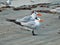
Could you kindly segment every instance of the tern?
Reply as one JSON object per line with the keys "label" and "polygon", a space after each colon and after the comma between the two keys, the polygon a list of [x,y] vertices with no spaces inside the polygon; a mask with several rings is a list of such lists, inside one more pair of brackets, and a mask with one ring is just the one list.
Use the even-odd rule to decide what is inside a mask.
{"label": "tern", "polygon": [[32,33],[33,36],[38,35],[34,33],[34,29],[35,30],[41,29],[40,28],[41,23],[39,22],[43,22],[43,20],[39,18],[37,19],[33,20],[35,21],[23,22],[16,22],[13,20],[9,20],[9,19],[6,21],[14,22],[14,23],[24,27],[26,27],[30,29],[31,29]]}
{"label": "tern", "polygon": [[36,12],[33,13],[33,14],[29,16],[25,16],[24,18],[18,20],[16,19],[6,19],[7,21],[14,22],[14,23],[19,25],[22,26],[27,27],[31,29],[32,29],[32,35],[36,35],[34,32],[34,30],[38,30],[36,29],[40,28],[40,22],[42,22],[42,20],[38,17],[42,15],[40,14],[39,14]]}
{"label": "tern", "polygon": [[34,33],[34,30],[39,30],[40,28],[41,23],[39,23],[44,21],[41,19],[35,19],[34,21],[30,21],[26,23],[25,22],[21,23],[22,25],[31,29],[32,29],[32,35],[38,35]]}
{"label": "tern", "polygon": [[16,22],[27,22],[35,20],[35,18],[39,18],[37,17],[42,16],[41,14],[36,12],[35,10],[33,14],[32,12],[32,15],[26,16],[21,19],[16,19]]}

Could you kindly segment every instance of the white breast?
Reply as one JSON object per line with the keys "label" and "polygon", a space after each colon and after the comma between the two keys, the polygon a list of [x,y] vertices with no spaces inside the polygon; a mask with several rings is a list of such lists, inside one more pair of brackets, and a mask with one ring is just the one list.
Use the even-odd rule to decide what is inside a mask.
{"label": "white breast", "polygon": [[40,25],[40,22],[37,20],[35,20],[35,25],[38,26]]}

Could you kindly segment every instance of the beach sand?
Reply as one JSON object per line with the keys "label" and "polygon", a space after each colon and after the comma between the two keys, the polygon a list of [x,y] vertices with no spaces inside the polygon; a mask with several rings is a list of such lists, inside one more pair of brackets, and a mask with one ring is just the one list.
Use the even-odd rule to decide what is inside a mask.
{"label": "beach sand", "polygon": [[[39,12],[42,14],[42,17],[39,18],[44,19],[44,22],[40,24],[42,24],[40,28],[42,28],[40,30],[36,30],[36,32],[39,34],[37,36],[33,36],[31,32],[32,31],[27,31],[27,29],[25,29],[22,27],[12,22],[10,22],[6,21],[6,18],[11,19],[23,18],[24,16],[31,15],[32,10],[33,10],[37,9],[35,8],[31,10],[24,10],[14,11],[10,8],[11,9],[8,8],[6,9],[1,12],[0,13],[0,45],[60,45],[60,34],[56,33],[60,31],[60,20],[58,19],[58,15],[60,14],[55,14],[43,13]],[[40,8],[39,7],[39,9],[40,9]]]}
{"label": "beach sand", "polygon": [[43,16],[39,18],[44,19],[44,21],[41,26],[40,28],[42,29],[37,31],[38,33],[38,35],[37,36],[33,36],[31,32],[32,31],[28,31],[20,28],[22,27],[18,25],[11,22],[6,21],[6,18],[13,19],[22,18],[23,17],[31,14],[31,10],[26,10],[14,11],[11,9],[7,9],[1,12],[0,13],[0,45],[60,45],[60,34],[56,33],[59,32],[60,28],[60,20],[58,18],[58,14],[51,14],[45,13],[41,13],[42,15]]}

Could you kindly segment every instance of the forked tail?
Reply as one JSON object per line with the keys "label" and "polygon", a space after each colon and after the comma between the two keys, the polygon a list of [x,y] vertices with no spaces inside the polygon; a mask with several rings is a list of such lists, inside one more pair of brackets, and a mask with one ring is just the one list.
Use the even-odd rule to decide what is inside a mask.
{"label": "forked tail", "polygon": [[16,22],[16,20],[14,19],[6,19],[6,21],[12,22],[18,25],[23,26],[20,22]]}

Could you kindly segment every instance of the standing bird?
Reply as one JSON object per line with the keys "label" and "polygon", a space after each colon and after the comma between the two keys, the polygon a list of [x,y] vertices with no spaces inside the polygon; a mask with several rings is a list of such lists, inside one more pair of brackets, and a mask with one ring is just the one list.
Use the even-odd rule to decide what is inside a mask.
{"label": "standing bird", "polygon": [[32,29],[32,35],[35,36],[38,34],[35,34],[34,30],[39,30],[40,28],[41,23],[39,23],[45,21],[39,18],[37,19],[33,20],[35,21],[23,22],[15,22],[14,20],[9,20],[7,21],[13,22],[14,21],[14,23],[19,25],[25,27]]}
{"label": "standing bird", "polygon": [[35,12],[31,14],[33,15],[26,16],[21,19],[16,19],[17,22],[27,22],[32,21],[36,19],[40,16],[42,16],[42,15],[38,13],[35,11],[33,11]]}
{"label": "standing bird", "polygon": [[35,35],[34,30],[39,30],[40,28],[41,23],[39,22],[43,22],[43,20],[39,18],[37,19],[33,20],[35,21],[30,21],[26,23],[27,22],[21,22],[22,25],[28,28],[32,29],[32,35],[35,36],[36,34]]}
{"label": "standing bird", "polygon": [[36,19],[40,19],[37,17],[41,16],[42,16],[42,15],[36,12],[35,11],[32,15],[23,17],[22,19],[5,19],[8,21],[13,22],[19,25],[24,26],[20,23],[22,22],[26,22],[26,23],[30,21],[34,21]]}
{"label": "standing bird", "polygon": [[40,22],[38,21],[41,21],[40,18],[37,18],[42,15],[36,12],[33,13],[33,14],[29,16],[25,16],[24,18],[20,19],[15,19],[17,20],[13,19],[7,19],[7,21],[14,22],[14,23],[19,25],[22,26],[23,26],[33,29],[32,31],[32,35],[36,35],[34,32],[34,30],[38,29],[39,25],[40,27]]}

